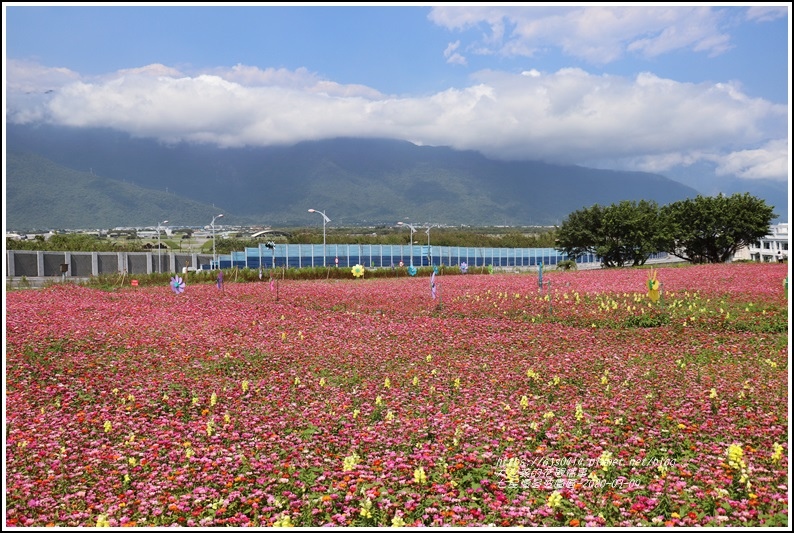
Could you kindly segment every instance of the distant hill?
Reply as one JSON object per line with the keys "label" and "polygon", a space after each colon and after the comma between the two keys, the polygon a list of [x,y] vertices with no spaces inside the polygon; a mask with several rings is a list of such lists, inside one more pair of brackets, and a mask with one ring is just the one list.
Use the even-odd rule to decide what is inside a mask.
{"label": "distant hill", "polygon": [[[8,164],[7,187],[8,227],[16,227],[17,222],[42,227],[84,227],[145,224],[149,226],[164,218],[186,225],[206,225],[216,212],[225,212],[224,223],[245,223],[287,226],[318,224],[317,217],[306,212],[310,207],[326,212],[334,225],[392,225],[405,218],[416,223],[487,225],[557,225],[573,211],[596,204],[608,205],[623,200],[653,200],[662,205],[699,194],[696,190],[658,174],[614,171],[531,162],[507,162],[488,159],[477,152],[420,146],[397,140],[345,138],[306,142],[290,146],[231,149],[185,144],[170,146],[109,130],[7,125],[6,143],[14,165]],[[58,198],[71,197],[69,202],[55,203]],[[125,222],[98,223],[110,219]]]}
{"label": "distant hill", "polygon": [[156,226],[158,222],[170,219],[176,225],[202,225],[211,223],[212,206],[204,204],[158,190],[148,190],[132,184],[66,168],[34,154],[9,151],[6,155],[7,178],[6,183],[6,227],[18,230],[37,230],[71,228],[88,228],[105,229],[120,226]]}

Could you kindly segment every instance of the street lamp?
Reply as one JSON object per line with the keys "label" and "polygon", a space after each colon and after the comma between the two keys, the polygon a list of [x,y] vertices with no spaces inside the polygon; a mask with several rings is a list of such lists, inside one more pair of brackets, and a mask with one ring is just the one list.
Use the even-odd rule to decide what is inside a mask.
{"label": "street lamp", "polygon": [[308,209],[308,212],[313,213],[318,213],[322,215],[323,219],[323,266],[326,267],[326,224],[331,220],[326,216],[325,212],[318,211],[314,209]]}
{"label": "street lamp", "polygon": [[437,227],[437,225],[428,225],[425,232],[427,234],[428,238],[428,263],[430,267],[431,265],[432,261],[431,257],[432,258],[430,250],[430,229],[433,227]]}
{"label": "street lamp", "polygon": [[215,221],[217,218],[221,218],[225,215],[221,214],[217,214],[219,215],[214,216],[211,223],[212,230],[213,246],[213,263],[217,263],[215,244]]}
{"label": "street lamp", "polygon": [[405,226],[409,227],[411,232],[410,235],[410,266],[413,266],[413,233],[416,232],[416,228],[412,224],[401,222],[403,221],[398,221],[397,224],[399,226]]}
{"label": "street lamp", "polygon": [[161,256],[161,249],[160,232],[161,224],[167,224],[169,220],[165,220],[161,222],[158,222],[157,230],[158,244],[158,270],[161,274],[162,271]]}

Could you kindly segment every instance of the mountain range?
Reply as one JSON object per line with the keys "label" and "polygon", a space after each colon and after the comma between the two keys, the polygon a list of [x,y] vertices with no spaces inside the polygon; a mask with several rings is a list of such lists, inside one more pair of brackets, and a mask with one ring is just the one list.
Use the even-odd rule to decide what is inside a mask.
{"label": "mountain range", "polygon": [[6,125],[6,227],[16,229],[51,228],[106,228],[120,226],[153,226],[167,218],[172,226],[207,225],[216,214],[224,213],[223,224],[250,224],[290,227],[322,224],[322,220],[307,209],[322,211],[338,226],[394,225],[398,221],[470,226],[559,224],[573,211],[596,204],[607,205],[624,200],[652,200],[661,205],[701,194],[697,190],[659,174],[555,165],[539,162],[493,160],[473,151],[459,151],[444,147],[418,146],[410,142],[387,139],[342,138],[302,142],[291,146],[230,148],[184,143],[170,145],[106,129]]}

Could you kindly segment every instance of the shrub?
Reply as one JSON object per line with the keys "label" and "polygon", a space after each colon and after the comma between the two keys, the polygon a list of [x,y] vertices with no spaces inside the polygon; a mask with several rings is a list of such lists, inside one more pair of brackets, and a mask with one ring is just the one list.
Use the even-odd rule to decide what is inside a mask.
{"label": "shrub", "polygon": [[566,271],[573,270],[577,270],[577,265],[575,261],[571,259],[567,260],[561,261],[557,264],[557,270],[562,270]]}

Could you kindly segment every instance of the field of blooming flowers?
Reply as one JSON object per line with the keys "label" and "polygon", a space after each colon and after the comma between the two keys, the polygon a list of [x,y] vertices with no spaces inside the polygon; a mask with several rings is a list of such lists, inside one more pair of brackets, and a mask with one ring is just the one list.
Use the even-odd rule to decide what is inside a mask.
{"label": "field of blooming flowers", "polygon": [[428,278],[282,281],[277,296],[266,283],[191,284],[179,295],[166,286],[105,291],[69,285],[6,293],[6,526],[148,526],[495,525],[499,526],[780,525],[788,524],[788,303],[784,286],[787,264],[732,264],[658,269],[663,296],[655,305],[645,296],[649,270],[632,269],[545,273],[542,291],[536,276],[524,274],[436,276],[437,298],[432,299]]}

